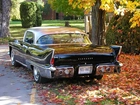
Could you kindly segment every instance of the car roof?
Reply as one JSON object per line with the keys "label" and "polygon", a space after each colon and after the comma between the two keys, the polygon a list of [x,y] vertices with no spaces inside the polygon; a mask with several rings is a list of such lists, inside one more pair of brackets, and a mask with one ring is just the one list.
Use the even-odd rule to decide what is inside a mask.
{"label": "car roof", "polygon": [[56,34],[63,33],[78,33],[85,34],[84,31],[81,30],[77,28],[67,27],[55,26],[51,26],[53,27],[33,27],[28,29],[28,31],[32,31],[36,33],[40,33],[41,35],[50,34],[48,35],[54,34],[58,33]]}

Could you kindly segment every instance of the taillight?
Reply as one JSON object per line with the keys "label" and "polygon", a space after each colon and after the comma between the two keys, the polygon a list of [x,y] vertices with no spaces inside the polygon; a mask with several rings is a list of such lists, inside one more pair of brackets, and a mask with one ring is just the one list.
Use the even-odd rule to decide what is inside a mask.
{"label": "taillight", "polygon": [[54,65],[54,58],[51,58],[50,64],[53,65]]}
{"label": "taillight", "polygon": [[120,54],[118,54],[116,58],[116,61],[119,61]]}
{"label": "taillight", "polygon": [[120,48],[118,54],[116,58],[117,61],[119,61],[119,56],[120,58],[122,48]]}
{"label": "taillight", "polygon": [[119,59],[120,54],[122,49],[122,46],[114,45],[111,46],[111,47],[113,50],[113,52],[116,57],[116,61],[120,60]]}

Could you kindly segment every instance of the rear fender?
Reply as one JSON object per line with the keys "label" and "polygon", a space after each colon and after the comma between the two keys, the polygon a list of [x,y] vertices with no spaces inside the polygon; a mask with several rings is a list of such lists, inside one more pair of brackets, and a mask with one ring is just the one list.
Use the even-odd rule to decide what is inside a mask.
{"label": "rear fender", "polygon": [[118,58],[121,52],[122,48],[122,46],[114,45],[112,45],[111,48],[113,49],[113,53],[115,56],[116,61],[118,61]]}
{"label": "rear fender", "polygon": [[111,47],[113,50],[115,54],[116,55],[120,54],[122,49],[122,46],[112,45]]}

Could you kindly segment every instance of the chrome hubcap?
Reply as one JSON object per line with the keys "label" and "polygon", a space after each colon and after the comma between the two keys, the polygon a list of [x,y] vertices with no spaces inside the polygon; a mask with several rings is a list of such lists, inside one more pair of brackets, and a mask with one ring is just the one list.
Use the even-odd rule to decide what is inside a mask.
{"label": "chrome hubcap", "polygon": [[13,66],[15,62],[14,61],[14,54],[12,52],[11,57],[11,62]]}
{"label": "chrome hubcap", "polygon": [[39,74],[37,69],[35,67],[34,69],[34,77],[35,81],[38,81],[39,79]]}

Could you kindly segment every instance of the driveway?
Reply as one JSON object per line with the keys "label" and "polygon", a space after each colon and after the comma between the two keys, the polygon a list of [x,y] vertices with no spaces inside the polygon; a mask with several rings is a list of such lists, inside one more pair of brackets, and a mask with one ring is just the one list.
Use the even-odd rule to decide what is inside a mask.
{"label": "driveway", "polygon": [[8,45],[0,45],[0,105],[40,105],[36,103],[35,100],[36,89],[34,88],[35,83],[33,82],[32,75],[30,78],[30,73],[32,72],[27,70],[23,67],[16,67],[11,66],[9,54],[8,56]]}

